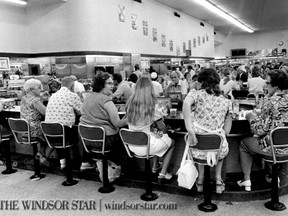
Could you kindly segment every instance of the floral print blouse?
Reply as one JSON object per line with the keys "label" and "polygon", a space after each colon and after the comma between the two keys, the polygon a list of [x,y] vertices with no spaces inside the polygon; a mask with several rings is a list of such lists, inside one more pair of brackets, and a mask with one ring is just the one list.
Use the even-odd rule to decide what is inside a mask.
{"label": "floral print blouse", "polygon": [[[192,107],[194,110],[194,129],[196,133],[206,133],[210,131],[217,132],[223,137],[223,141],[221,150],[220,155],[220,160],[226,157],[229,151],[228,143],[225,134],[224,127],[227,116],[232,115],[232,104],[230,100],[226,99],[223,95],[217,96],[207,93],[204,89],[198,90],[192,89],[186,97],[191,97],[196,102]],[[206,161],[207,155],[207,151],[195,149],[192,149],[192,156],[199,159],[205,159]]]}
{"label": "floral print blouse", "polygon": [[[266,152],[271,152],[270,139],[270,131],[277,127],[285,126],[285,123],[288,122],[288,90],[282,90],[284,91],[279,91],[270,97],[265,96],[263,102],[260,115],[256,118],[250,120],[251,130],[254,135],[258,137],[259,143],[262,150]],[[278,149],[276,153],[281,154],[288,154],[288,149]]]}
{"label": "floral print blouse", "polygon": [[227,115],[232,114],[232,104],[230,100],[226,99],[223,95],[217,96],[212,95],[208,94],[205,90],[202,89],[198,91],[194,89],[189,92],[190,93],[186,96],[188,97],[192,97],[194,99],[195,103],[195,108],[194,115],[195,121],[204,127],[208,129],[213,131],[221,129],[223,129],[225,121]]}
{"label": "floral print blouse", "polygon": [[40,124],[43,119],[43,115],[37,110],[35,106],[36,102],[40,101],[40,98],[32,95],[30,94],[26,94],[26,95],[22,97],[21,102],[20,114],[21,118],[22,118],[28,121],[30,126],[30,133],[31,137],[37,137],[41,139],[44,139],[40,126]]}

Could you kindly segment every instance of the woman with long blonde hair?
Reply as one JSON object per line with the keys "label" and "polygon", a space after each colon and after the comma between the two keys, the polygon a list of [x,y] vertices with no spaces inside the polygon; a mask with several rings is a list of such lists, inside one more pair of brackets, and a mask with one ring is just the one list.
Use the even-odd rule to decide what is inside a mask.
{"label": "woman with long blonde hair", "polygon": [[[151,81],[149,77],[141,77],[136,84],[135,90],[133,94],[130,98],[127,103],[127,112],[126,112],[128,123],[129,129],[137,131],[141,131],[145,132],[150,135],[150,155],[155,155],[153,162],[152,172],[156,172],[158,168],[157,157],[163,157],[163,165],[160,173],[159,174],[158,178],[163,179],[171,179],[172,175],[167,172],[167,171],[174,148],[174,142],[167,134],[164,129],[164,133],[160,133],[156,134],[150,130],[152,123],[156,123],[157,127],[163,129],[163,116],[153,92],[153,86]],[[130,150],[136,154],[142,156],[146,156],[146,148],[142,147],[134,146],[136,147],[130,147]]]}

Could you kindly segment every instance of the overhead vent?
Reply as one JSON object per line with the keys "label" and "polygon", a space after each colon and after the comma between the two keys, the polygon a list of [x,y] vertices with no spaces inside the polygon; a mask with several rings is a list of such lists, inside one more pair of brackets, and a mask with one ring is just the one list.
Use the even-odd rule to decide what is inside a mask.
{"label": "overhead vent", "polygon": [[231,56],[235,57],[236,56],[246,56],[246,49],[231,49]]}
{"label": "overhead vent", "polygon": [[180,14],[179,14],[176,12],[174,12],[174,16],[175,16],[179,18],[180,18]]}

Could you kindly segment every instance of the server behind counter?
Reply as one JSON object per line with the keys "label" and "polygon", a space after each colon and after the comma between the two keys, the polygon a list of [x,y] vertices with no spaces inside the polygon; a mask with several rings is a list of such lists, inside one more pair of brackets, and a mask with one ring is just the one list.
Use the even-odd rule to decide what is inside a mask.
{"label": "server behind counter", "polygon": [[165,96],[168,96],[169,92],[170,93],[180,92],[184,98],[187,93],[187,88],[185,88],[184,84],[183,86],[182,80],[179,79],[179,76],[177,72],[175,71],[173,71],[170,76],[171,77],[171,81],[170,83],[167,87],[164,93]]}
{"label": "server behind counter", "polygon": [[113,80],[114,84],[117,88],[115,92],[112,95],[113,101],[116,102],[121,102],[126,103],[126,102],[130,97],[132,94],[132,89],[130,85],[127,81],[122,80],[122,78],[121,74],[116,73],[114,74],[113,75]]}

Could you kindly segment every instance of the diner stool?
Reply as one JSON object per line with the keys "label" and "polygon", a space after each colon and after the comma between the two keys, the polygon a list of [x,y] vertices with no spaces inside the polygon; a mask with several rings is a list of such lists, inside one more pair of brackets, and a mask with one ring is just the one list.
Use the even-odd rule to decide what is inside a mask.
{"label": "diner stool", "polygon": [[[217,153],[216,160],[216,166],[218,163],[220,154],[222,146],[223,138],[218,134],[210,133],[207,133],[203,134],[196,134],[196,135],[198,142],[196,145],[190,146],[191,149],[197,149],[203,151],[211,152],[215,152]],[[201,211],[208,212],[213,212],[217,210],[218,209],[217,205],[211,202],[212,192],[212,190],[210,182],[210,167],[208,164],[206,159],[204,160],[196,158],[193,157],[195,163],[196,163],[200,165],[204,165],[204,177],[203,188],[204,202],[198,205],[198,209]],[[188,139],[188,135],[186,133],[185,139]]]}
{"label": "diner stool", "polygon": [[74,180],[72,176],[72,172],[70,156],[70,152],[71,148],[73,145],[72,143],[68,143],[66,139],[67,139],[68,133],[66,136],[65,126],[64,125],[59,123],[55,123],[41,122],[41,124],[40,124],[44,137],[50,148],[61,150],[64,150],[65,153],[66,167],[64,168],[66,176],[66,180],[61,184],[64,186],[72,186],[78,183],[78,181]]}
{"label": "diner stool", "polygon": [[29,178],[32,180],[39,180],[45,177],[45,175],[40,173],[40,163],[38,159],[36,159],[36,155],[38,151],[38,149],[37,145],[40,141],[36,139],[38,138],[31,137],[30,132],[30,127],[28,121],[24,119],[18,118],[9,118],[8,121],[10,128],[15,139],[16,143],[21,144],[28,145],[32,145],[33,147],[34,170],[34,175],[33,175]]}
{"label": "diner stool", "polygon": [[[152,188],[151,177],[152,173],[151,172],[150,159],[154,157],[154,155],[150,155],[150,135],[146,134],[145,132],[139,131],[133,131],[128,129],[122,128],[120,131],[120,136],[129,157],[132,158],[133,156],[137,158],[145,159],[145,164],[146,184],[146,192],[142,195],[140,197],[142,200],[147,201],[152,201],[157,199],[159,197],[154,193],[152,192]],[[130,151],[129,146],[145,147],[146,149],[146,155],[144,156],[140,156]]]}
{"label": "diner stool", "polygon": [[[86,152],[91,154],[92,156],[96,154],[102,156],[102,162],[103,186],[97,190],[101,193],[109,193],[114,191],[115,189],[110,183],[108,177],[108,169],[107,154],[111,152],[111,147],[106,147],[105,142],[106,133],[104,128],[99,126],[95,126],[85,125],[80,123],[78,126],[78,131],[83,145]],[[96,160],[94,157],[92,159]]]}
{"label": "diner stool", "polygon": [[11,160],[10,145],[9,141],[10,142],[11,137],[13,137],[13,135],[11,131],[4,131],[2,125],[0,125],[0,141],[1,145],[3,142],[4,151],[6,162],[6,168],[3,172],[2,170],[2,174],[11,174],[16,172],[18,170],[13,169],[12,167]]}
{"label": "diner stool", "polygon": [[[288,127],[277,127],[270,132],[270,138],[272,155],[270,156],[263,156],[263,160],[267,162],[272,163],[272,173],[271,194],[271,201],[269,201],[265,203],[265,207],[271,210],[276,211],[282,211],[286,209],[286,205],[280,202],[279,201],[279,189],[278,182],[279,168],[279,164],[283,163],[288,162]],[[280,157],[275,154],[280,151],[284,151],[285,155],[284,155]]]}

